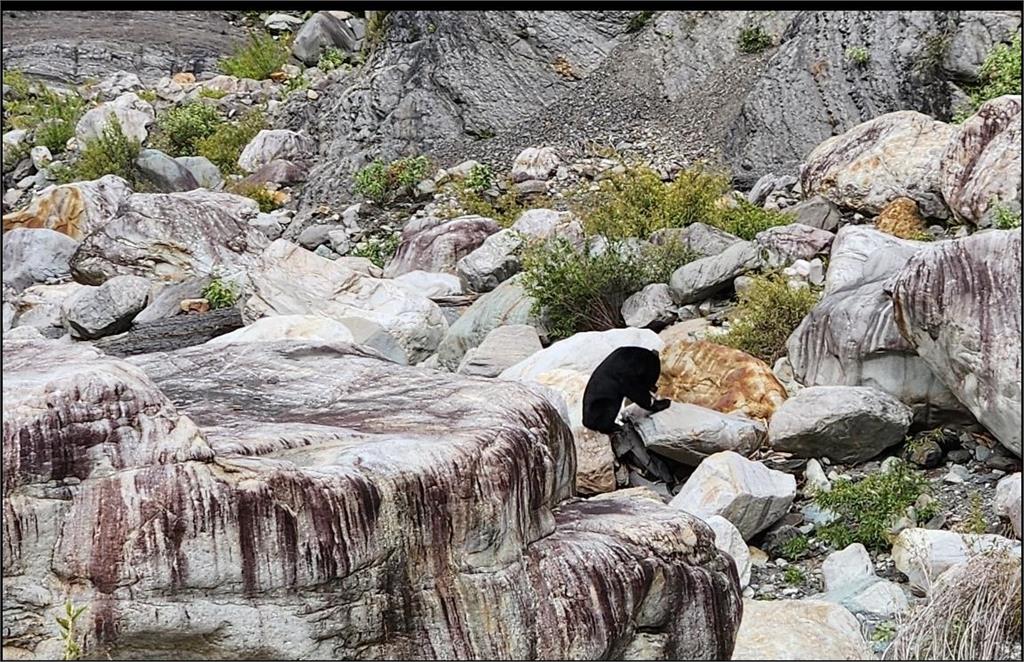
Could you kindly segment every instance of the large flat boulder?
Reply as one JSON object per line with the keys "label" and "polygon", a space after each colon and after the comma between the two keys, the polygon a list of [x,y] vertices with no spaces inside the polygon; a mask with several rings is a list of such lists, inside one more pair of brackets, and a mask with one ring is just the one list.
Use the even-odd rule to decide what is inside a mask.
{"label": "large flat boulder", "polygon": [[655,332],[645,329],[621,328],[602,331],[594,331],[578,333],[559,341],[504,370],[500,375],[500,379],[519,380],[532,380],[538,375],[553,369],[568,369],[582,372],[588,376],[603,360],[617,348],[627,346],[636,346],[654,350],[662,350],[663,342]]}
{"label": "large flat boulder", "polygon": [[144,276],[156,281],[175,282],[199,275],[211,274],[217,269],[230,271],[254,266],[267,242],[266,237],[247,223],[259,213],[257,204],[251,199],[234,194],[197,189],[189,192],[162,194],[135,193],[124,201],[113,218],[92,232],[85,238],[72,260],[72,273],[79,282],[96,285],[117,275]]}
{"label": "large flat boulder", "polygon": [[391,278],[416,270],[456,274],[456,264],[464,257],[478,248],[487,237],[502,229],[494,220],[473,215],[446,220],[427,216],[409,221],[403,228],[400,242],[394,256],[385,267],[384,276]]}
{"label": "large flat boulder", "polygon": [[874,654],[861,632],[860,625],[855,616],[842,606],[831,602],[804,599],[800,600],[774,600],[770,601],[744,600],[744,616],[732,660],[863,660],[874,659]]}
{"label": "large flat boulder", "polygon": [[248,290],[251,294],[244,304],[244,313],[247,320],[254,320],[264,316],[316,314],[340,320],[347,318],[361,318],[377,324],[395,338],[405,351],[407,360],[412,363],[423,360],[436,350],[447,329],[447,323],[439,307],[427,298],[390,280],[368,277],[283,239],[278,239],[269,245],[248,275]]}
{"label": "large flat boulder", "polygon": [[3,285],[19,292],[32,285],[44,283],[52,279],[66,279],[70,277],[70,260],[78,246],[77,241],[62,233],[45,228],[16,228],[3,233]]}
{"label": "large flat boulder", "polygon": [[696,467],[707,457],[721,451],[731,451],[747,456],[760,447],[766,437],[766,429],[763,422],[743,416],[725,414],[696,405],[674,402],[668,409],[654,413],[649,413],[634,405],[626,409],[626,420],[631,422],[644,445],[652,452],[690,466]]}
{"label": "large flat boulder", "polygon": [[942,194],[956,218],[981,227],[990,227],[1000,206],[1019,214],[1021,210],[1021,95],[1006,95],[988,101],[960,127],[959,133],[948,144],[940,164],[940,178]]}
{"label": "large flat boulder", "polygon": [[3,216],[3,232],[19,227],[28,228],[44,228],[63,233],[76,240],[81,239],[111,219],[117,212],[120,205],[132,192],[127,182],[123,179],[114,175],[107,175],[95,180],[48,187],[39,192],[25,209]]}
{"label": "large flat boulder", "polygon": [[1021,450],[1021,229],[988,231],[959,240],[944,242],[914,255],[887,286],[891,292],[896,323],[900,331],[934,373],[1004,446],[1020,457]]}
{"label": "large flat boulder", "polygon": [[80,622],[95,655],[142,658],[181,655],[209,658],[363,658],[615,659],[652,644],[664,659],[726,659],[731,655],[741,609],[737,574],[731,560],[716,549],[708,526],[652,500],[613,495],[600,501],[565,501],[571,495],[575,460],[569,430],[551,404],[521,385],[397,366],[345,344],[292,341],[222,344],[114,360],[83,348],[74,355],[51,341],[4,343],[4,575],[5,644],[42,657],[59,651],[50,610],[72,589],[76,603],[89,605]]}

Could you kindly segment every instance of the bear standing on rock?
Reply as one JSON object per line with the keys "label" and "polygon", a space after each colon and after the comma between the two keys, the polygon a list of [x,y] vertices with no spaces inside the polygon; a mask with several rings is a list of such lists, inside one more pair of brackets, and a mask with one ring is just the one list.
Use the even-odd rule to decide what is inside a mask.
{"label": "bear standing on rock", "polygon": [[583,404],[583,425],[588,429],[608,434],[619,432],[623,428],[616,422],[624,397],[649,411],[658,412],[668,408],[671,401],[666,399],[652,400],[651,392],[655,392],[661,369],[660,357],[657,351],[642,347],[628,346],[618,348],[602,361],[593,372],[584,391]]}

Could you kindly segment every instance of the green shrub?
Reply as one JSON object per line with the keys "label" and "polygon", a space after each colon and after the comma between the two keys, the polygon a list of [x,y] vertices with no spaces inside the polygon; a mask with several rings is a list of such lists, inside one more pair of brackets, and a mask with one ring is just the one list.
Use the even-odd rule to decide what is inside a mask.
{"label": "green shrub", "polygon": [[128,181],[134,190],[140,190],[144,188],[135,162],[141,149],[140,142],[125,135],[116,118],[111,118],[99,137],[86,142],[77,160],[63,175],[73,181],[93,180],[109,174],[117,175]]}
{"label": "green shrub", "polygon": [[870,53],[867,48],[860,46],[854,46],[846,49],[846,58],[858,66],[865,67],[870,61]]}
{"label": "green shrub", "polygon": [[376,46],[382,42],[386,34],[387,28],[387,19],[390,12],[378,10],[366,12],[365,36],[363,50],[366,51],[372,51]]}
{"label": "green shrub", "polygon": [[355,173],[355,188],[357,192],[380,204],[392,201],[399,194],[410,189],[427,175],[431,163],[425,155],[394,160],[389,165],[378,159]]}
{"label": "green shrub", "polygon": [[234,54],[220,61],[219,65],[223,73],[241,78],[247,78],[261,80],[269,78],[270,74],[279,70],[287,61],[291,51],[285,40],[277,40],[265,33],[253,33],[245,44],[238,47]]}
{"label": "green shrub", "polygon": [[[858,481],[844,480],[833,481],[832,491],[815,494],[814,501],[818,506],[833,511],[839,518],[818,528],[817,536],[839,549],[843,548],[857,541],[869,549],[882,550],[889,544],[888,532],[893,523],[923,494],[928,494],[929,486],[923,475],[910,469],[906,462],[898,461],[889,471],[872,474]],[[921,520],[927,519],[927,513],[918,513]]]}
{"label": "green shrub", "polygon": [[157,100],[158,96],[157,92],[152,89],[145,89],[137,92],[137,96],[141,99],[147,102],[152,104]]}
{"label": "green shrub", "polygon": [[394,255],[400,242],[400,232],[380,233],[366,237],[361,241],[350,251],[350,255],[366,258],[382,269]]}
{"label": "green shrub", "polygon": [[471,168],[463,183],[464,188],[480,193],[489,189],[494,185],[494,178],[492,170],[487,164],[477,164]]}
{"label": "green shrub", "polygon": [[790,539],[781,545],[778,555],[779,556],[789,561],[795,561],[805,554],[809,548],[809,542],[807,536],[801,534]]}
{"label": "green shrub", "polygon": [[585,250],[579,252],[565,239],[560,238],[527,247],[523,255],[523,287],[534,300],[534,312],[544,315],[549,333],[553,339],[564,338],[582,331],[603,330],[625,326],[620,311],[626,298],[651,283],[666,282],[673,271],[693,258],[693,254],[683,247],[672,243],[660,246],[646,244],[638,255],[622,242],[613,240],[603,252],[595,254]]}
{"label": "green shrub", "polygon": [[199,142],[215,133],[217,129],[224,121],[217,109],[201,102],[192,102],[169,110],[157,118],[155,135],[153,141],[154,146],[172,156],[197,156]]}
{"label": "green shrub", "polygon": [[341,66],[345,63],[345,56],[344,52],[337,48],[331,47],[326,49],[319,59],[317,64],[317,68],[325,72],[331,71]]}
{"label": "green shrub", "polygon": [[236,184],[230,187],[230,192],[247,197],[257,202],[261,213],[268,213],[280,207],[274,192],[262,185],[248,184]]}
{"label": "green shrub", "polygon": [[980,69],[979,84],[969,90],[970,104],[969,108],[960,111],[954,118],[957,122],[963,121],[987,101],[1005,95],[1020,95],[1022,90],[1022,47],[1021,34],[1017,33],[1009,45],[1002,43],[994,47],[986,57]]}
{"label": "green shrub", "polygon": [[794,565],[790,565],[785,569],[783,578],[787,585],[794,586],[802,585],[806,580],[805,576],[800,568]]}
{"label": "green shrub", "polygon": [[254,109],[237,121],[226,121],[218,125],[210,135],[196,141],[196,154],[205,157],[220,168],[225,174],[235,174],[239,171],[237,161],[243,149],[265,125],[263,113]]}
{"label": "green shrub", "polygon": [[82,647],[78,640],[78,634],[76,630],[76,624],[82,613],[86,610],[87,606],[76,606],[69,598],[64,605],[64,617],[54,617],[60,630],[60,636],[63,649],[62,660],[77,660],[83,655]]}
{"label": "green shrub", "polygon": [[202,87],[199,91],[198,95],[202,98],[207,98],[215,100],[218,100],[228,95],[226,91],[217,88],[209,87]]}
{"label": "green shrub", "polygon": [[773,38],[759,26],[747,26],[740,31],[738,42],[739,50],[744,53],[759,53],[773,46]]}
{"label": "green shrub", "polygon": [[1020,228],[1022,219],[1020,211],[1013,211],[1011,208],[998,204],[993,207],[994,216],[993,227],[1004,230]]}
{"label": "green shrub", "polygon": [[720,197],[729,190],[729,181],[727,176],[697,167],[682,171],[670,184],[663,183],[657,173],[647,167],[636,167],[602,181],[596,193],[583,196],[582,204],[577,211],[589,233],[597,233],[612,239],[631,237],[646,239],[656,230],[673,227],[682,227],[696,221],[711,222],[719,213],[716,204]]}
{"label": "green shrub", "polygon": [[626,30],[627,33],[634,33],[643,29],[652,19],[655,13],[656,12],[648,10],[638,12],[631,17],[627,25]]}
{"label": "green shrub", "polygon": [[32,83],[19,71],[4,71],[3,83],[13,88],[9,99],[5,99],[3,106],[3,132],[13,129],[25,129],[33,132],[33,144],[46,146],[54,155],[65,151],[67,141],[75,135],[75,126],[86,110],[86,102],[75,92],[61,93],[54,91],[39,83]]}
{"label": "green shrub", "polygon": [[969,496],[969,508],[968,513],[964,520],[958,528],[959,532],[971,534],[983,534],[987,532],[988,528],[984,513],[981,496],[977,490],[971,490]]}
{"label": "green shrub", "polygon": [[742,198],[735,201],[735,207],[719,210],[707,221],[712,225],[746,240],[753,240],[758,233],[769,228],[793,223],[795,219],[792,214],[765,209]]}
{"label": "green shrub", "polygon": [[739,295],[739,302],[733,312],[733,318],[729,331],[723,335],[715,337],[715,342],[741,350],[764,361],[769,365],[786,354],[785,342],[818,300],[818,294],[809,288],[792,288],[783,276],[776,274],[767,276],[754,276],[751,285]]}
{"label": "green shrub", "polygon": [[210,309],[217,309],[226,308],[234,305],[238,298],[238,293],[232,285],[223,281],[218,278],[214,278],[204,289],[202,293],[202,298],[206,299],[210,306]]}

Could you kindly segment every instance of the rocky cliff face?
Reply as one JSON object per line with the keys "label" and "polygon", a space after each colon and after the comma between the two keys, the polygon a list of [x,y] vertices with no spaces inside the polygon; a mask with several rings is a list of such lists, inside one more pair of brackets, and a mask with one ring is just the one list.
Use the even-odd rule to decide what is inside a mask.
{"label": "rocky cliff face", "polygon": [[53,654],[49,612],[68,595],[91,604],[86,617],[89,648],[117,657],[189,656],[297,658],[627,658],[722,659],[730,654],[741,611],[736,566],[715,548],[710,528],[655,501],[621,495],[601,501],[572,500],[576,461],[571,434],[555,409],[521,385],[400,367],[351,346],[292,342],[221,344],[139,356],[126,363],[62,341],[4,341],[4,499],[5,653]]}

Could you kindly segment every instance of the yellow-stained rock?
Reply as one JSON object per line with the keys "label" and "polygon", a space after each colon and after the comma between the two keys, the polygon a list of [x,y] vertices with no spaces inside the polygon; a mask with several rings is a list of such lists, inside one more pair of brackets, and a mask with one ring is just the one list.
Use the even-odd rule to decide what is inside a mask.
{"label": "yellow-stained rock", "polygon": [[767,364],[745,352],[706,341],[691,341],[676,339],[667,343],[661,354],[662,374],[657,386],[659,396],[712,409],[723,413],[742,412],[754,418],[769,419],[786,398],[786,391]]}
{"label": "yellow-stained rock", "polygon": [[67,235],[78,241],[107,221],[115,214],[120,203],[132,193],[126,181],[116,176],[108,175],[96,180],[50,187],[40,192],[25,209],[3,215],[3,232],[16,228],[47,228]]}
{"label": "yellow-stained rock", "polygon": [[917,201],[907,197],[898,197],[887,204],[876,218],[875,225],[878,230],[903,239],[920,239],[926,235],[926,224],[919,211]]}

